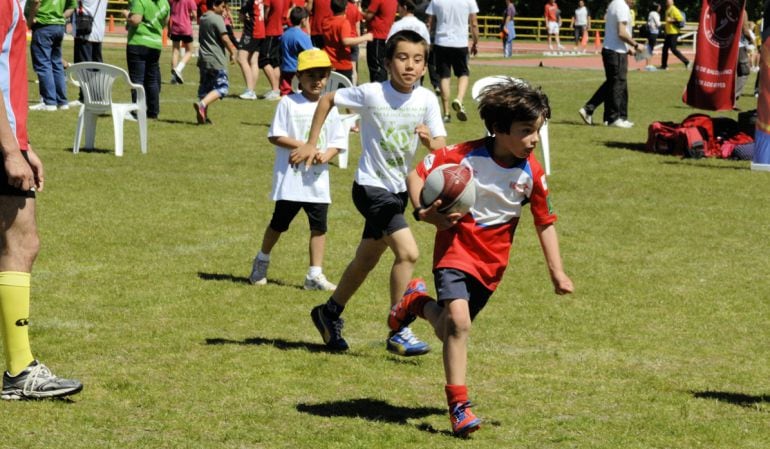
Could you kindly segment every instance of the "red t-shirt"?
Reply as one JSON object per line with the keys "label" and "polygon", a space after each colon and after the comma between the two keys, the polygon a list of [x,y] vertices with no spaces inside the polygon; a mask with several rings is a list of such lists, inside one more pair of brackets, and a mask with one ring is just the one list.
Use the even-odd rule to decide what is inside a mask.
{"label": "red t-shirt", "polygon": [[266,35],[265,30],[265,16],[264,11],[265,7],[264,0],[253,0],[251,11],[251,16],[253,20],[252,25],[252,37],[255,39],[264,39]]}
{"label": "red t-shirt", "polygon": [[546,3],[544,10],[544,15],[547,21],[554,22],[558,22],[558,6],[554,1],[554,4]]}
{"label": "red t-shirt", "polygon": [[0,16],[0,59],[5,63],[0,63],[0,94],[9,101],[5,104],[7,116],[21,151],[29,150],[27,127],[28,101],[27,67],[26,52],[27,47],[26,34],[26,24],[21,6],[17,0],[0,0],[0,8],[3,12]]}
{"label": "red t-shirt", "polygon": [[285,11],[283,15],[283,24],[287,27],[292,27],[288,16],[288,12],[295,7],[306,7],[306,0],[285,0],[286,5],[285,6]]}
{"label": "red t-shirt", "polygon": [[417,172],[424,180],[432,169],[446,163],[456,163],[470,167],[473,171],[476,194],[476,200],[469,213],[451,228],[436,233],[433,257],[433,268],[451,268],[460,270],[474,277],[490,290],[496,289],[508,264],[513,237],[524,206],[529,203],[535,225],[545,225],[555,222],[557,217],[551,210],[544,171],[533,154],[511,167],[503,167],[493,159],[487,145],[491,145],[492,139],[485,138],[475,141],[466,142],[436,150],[424,158],[416,167]]}
{"label": "red t-shirt", "polygon": [[315,0],[313,3],[313,11],[311,11],[311,18],[310,22],[311,30],[311,36],[322,35],[323,31],[322,27],[325,20],[333,15],[331,8],[331,0]]}
{"label": "red t-shirt", "polygon": [[383,40],[387,39],[389,31],[395,19],[398,5],[396,0],[372,0],[372,1],[367,9],[368,12],[374,13],[374,17],[368,22],[368,29],[373,35],[374,39],[379,39]]}
{"label": "red t-shirt", "polygon": [[344,37],[354,37],[349,23],[345,15],[338,15],[328,18],[323,24],[323,28],[324,48],[330,59],[335,70],[352,70],[353,66],[350,47],[343,44],[342,41]]}
{"label": "red t-shirt", "polygon": [[285,0],[263,0],[265,9],[269,8],[267,16],[265,18],[265,36],[281,36],[283,33],[283,19],[286,15],[286,5]]}
{"label": "red t-shirt", "polygon": [[364,18],[361,12],[356,4],[348,2],[346,8],[345,15],[349,23],[350,23],[352,32],[354,37],[359,36],[357,24]]}

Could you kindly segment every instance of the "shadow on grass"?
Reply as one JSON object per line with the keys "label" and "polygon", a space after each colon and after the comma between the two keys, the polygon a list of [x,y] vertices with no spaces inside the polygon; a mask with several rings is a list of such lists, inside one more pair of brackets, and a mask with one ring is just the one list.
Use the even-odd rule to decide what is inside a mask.
{"label": "shadow on grass", "polygon": [[260,337],[254,337],[241,340],[236,340],[221,338],[206,338],[206,345],[243,345],[247,346],[251,345],[260,346],[272,346],[278,349],[287,350],[303,349],[309,352],[318,353],[342,354],[342,352],[329,350],[326,345],[318,343],[311,343],[299,341],[290,341],[282,339],[272,339]]}
{"label": "shadow on grass", "polygon": [[[446,409],[433,407],[404,407],[392,405],[385,401],[368,398],[360,398],[319,403],[319,404],[300,403],[295,408],[300,412],[325,417],[364,418],[368,421],[408,425],[408,419],[418,419],[433,415],[443,415],[447,413]],[[448,430],[438,430],[426,423],[422,423],[416,426],[418,429],[432,433],[438,433],[452,435]]]}
{"label": "shadow on grass", "polygon": [[190,114],[193,118],[190,120],[168,119],[164,118],[159,118],[155,121],[159,122],[177,125],[182,125],[193,126],[197,127],[198,125],[197,121],[193,115],[194,111]]}
{"label": "shadow on grass", "polygon": [[770,405],[770,395],[749,395],[741,393],[714,391],[692,391],[690,392],[695,398],[704,399],[712,399],[742,407],[754,409],[761,405],[766,404]]}
{"label": "shadow on grass", "polygon": [[646,143],[632,142],[612,141],[608,141],[604,144],[609,148],[614,148],[635,151],[649,153],[646,149]]}
{"label": "shadow on grass", "polygon": [[[116,150],[112,149],[89,148],[83,148],[81,147],[78,151],[81,153],[107,154],[112,154]],[[72,152],[73,148],[72,147],[68,147],[63,149],[66,152]]]}
{"label": "shadow on grass", "polygon": [[[235,283],[246,284],[250,284],[248,277],[236,276],[231,274],[198,272],[198,277],[203,280],[223,281],[227,281]],[[301,290],[305,290],[303,286],[298,284],[292,284],[284,282],[280,280],[273,279],[269,279],[267,283],[285,287],[290,287]]]}

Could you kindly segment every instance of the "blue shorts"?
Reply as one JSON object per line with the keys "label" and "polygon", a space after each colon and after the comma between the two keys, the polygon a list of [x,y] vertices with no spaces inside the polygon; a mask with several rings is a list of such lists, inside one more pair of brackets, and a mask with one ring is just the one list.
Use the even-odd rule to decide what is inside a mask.
{"label": "blue shorts", "polygon": [[469,302],[469,308],[471,320],[482,310],[487,303],[493,292],[472,276],[460,270],[449,268],[438,268],[433,271],[434,277],[434,282],[437,293],[437,300],[442,306],[446,301],[455,300],[464,300]]}
{"label": "blue shorts", "polygon": [[206,69],[199,67],[200,79],[198,94],[199,99],[201,99],[207,95],[210,91],[216,90],[222,99],[229,93],[229,80],[227,71],[223,69]]}

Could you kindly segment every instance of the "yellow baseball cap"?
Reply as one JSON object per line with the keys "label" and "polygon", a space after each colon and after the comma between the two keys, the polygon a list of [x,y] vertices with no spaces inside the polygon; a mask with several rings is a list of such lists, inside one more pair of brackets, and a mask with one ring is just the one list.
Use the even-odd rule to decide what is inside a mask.
{"label": "yellow baseball cap", "polygon": [[317,48],[306,50],[300,53],[298,57],[298,62],[297,71],[299,72],[316,68],[331,68],[332,64],[326,52]]}

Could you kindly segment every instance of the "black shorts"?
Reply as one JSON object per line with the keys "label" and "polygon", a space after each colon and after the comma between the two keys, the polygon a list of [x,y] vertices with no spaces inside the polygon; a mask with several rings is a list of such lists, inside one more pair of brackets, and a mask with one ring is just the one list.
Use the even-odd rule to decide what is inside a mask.
{"label": "black shorts", "polygon": [[[0,172],[0,195],[9,196],[23,197],[28,198],[35,198],[36,194],[34,188],[27,191],[19,189],[8,184],[8,179],[6,171],[3,168]],[[22,151],[23,156],[28,163],[29,159],[27,151]]]}
{"label": "black shorts", "polygon": [[368,186],[362,186],[354,182],[352,190],[353,202],[357,209],[365,218],[365,224],[361,239],[372,239],[377,240],[386,235],[391,235],[397,231],[409,227],[403,214],[407,203],[407,192],[395,194],[383,188]]}
{"label": "black shorts", "polygon": [[469,76],[468,57],[469,53],[467,47],[458,48],[450,47],[434,46],[437,72],[440,78],[449,78],[453,70],[455,77],[465,76]]}
{"label": "black shorts", "polygon": [[268,36],[262,40],[261,46],[259,52],[258,67],[263,68],[268,65],[270,65],[275,68],[279,68],[281,64],[281,36]]}
{"label": "black shorts", "polygon": [[256,39],[251,36],[247,35],[243,35],[241,38],[238,49],[241,50],[246,51],[250,53],[259,53],[262,41],[262,39]]}
{"label": "black shorts", "polygon": [[585,25],[575,25],[574,28],[574,37],[576,42],[579,43],[581,41],[586,28]]}
{"label": "black shorts", "polygon": [[184,43],[190,43],[194,40],[192,35],[181,35],[171,34],[170,36],[169,34],[169,39],[173,42],[180,41]]}
{"label": "black shorts", "polygon": [[473,320],[478,313],[484,308],[493,292],[485,287],[475,278],[460,270],[449,268],[440,268],[433,271],[434,277],[434,281],[437,293],[437,301],[443,306],[444,301],[455,300],[465,300],[469,302],[470,317]]}
{"label": "black shorts", "polygon": [[308,217],[309,227],[310,231],[317,231],[325,234],[327,230],[327,219],[329,204],[325,203],[315,203],[280,200],[276,202],[275,207],[271,221],[269,225],[272,230],[279,232],[285,232],[301,208],[303,209]]}

